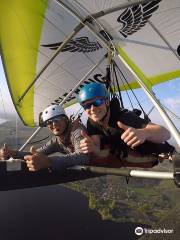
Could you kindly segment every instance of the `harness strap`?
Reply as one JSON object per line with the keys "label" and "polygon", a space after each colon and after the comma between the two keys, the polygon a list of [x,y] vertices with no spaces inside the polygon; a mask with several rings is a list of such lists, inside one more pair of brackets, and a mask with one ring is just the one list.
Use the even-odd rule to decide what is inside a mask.
{"label": "harness strap", "polygon": [[120,159],[116,156],[115,155],[110,153],[109,149],[103,149],[105,150],[101,150],[101,156],[98,157],[91,160],[91,165],[99,166],[116,167],[114,168],[125,167],[132,167],[147,168],[151,168],[156,165],[158,164],[158,157],[153,155],[150,155],[142,157],[141,155],[137,154],[136,155],[129,152],[128,155],[128,157],[121,159]]}

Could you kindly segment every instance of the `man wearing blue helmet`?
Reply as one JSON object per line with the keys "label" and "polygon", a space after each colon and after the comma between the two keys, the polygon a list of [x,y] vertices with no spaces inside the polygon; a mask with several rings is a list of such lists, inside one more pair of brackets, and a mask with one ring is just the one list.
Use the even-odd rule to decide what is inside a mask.
{"label": "man wearing blue helmet", "polygon": [[104,148],[104,146],[110,146],[112,154],[119,152],[119,155],[127,156],[127,148],[136,150],[142,155],[153,153],[162,153],[165,149],[169,151],[173,151],[175,149],[168,144],[169,148],[162,143],[170,138],[170,132],[165,128],[156,124],[151,123],[147,123],[147,121],[139,117],[133,112],[121,108],[117,106],[115,109],[109,99],[109,94],[107,90],[103,84],[97,83],[91,83],[83,87],[80,92],[78,98],[79,103],[81,104],[88,116],[87,127],[88,135],[82,133],[84,138],[81,142],[80,146],[83,153],[93,153],[97,156],[101,156],[102,151],[100,149]]}

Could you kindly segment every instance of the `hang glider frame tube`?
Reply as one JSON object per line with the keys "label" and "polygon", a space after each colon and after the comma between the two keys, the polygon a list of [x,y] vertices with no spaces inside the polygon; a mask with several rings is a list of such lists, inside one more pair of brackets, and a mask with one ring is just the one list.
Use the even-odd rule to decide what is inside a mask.
{"label": "hang glider frame tube", "polygon": [[[165,172],[159,171],[139,170],[134,169],[126,167],[115,168],[106,166],[107,167],[82,165],[78,165],[71,167],[70,167],[66,170],[71,170],[84,173],[88,175],[91,174],[95,174],[94,177],[96,174],[96,177],[104,175],[112,175],[126,177],[140,178],[153,179],[166,180],[164,179],[170,180],[174,180],[175,185],[180,188],[180,160],[179,156],[180,155],[176,156],[176,160],[173,165],[174,166],[174,170],[170,172],[171,171]],[[1,163],[2,166],[1,171],[10,172],[17,172],[17,171],[22,173],[26,172],[26,165],[24,160],[20,159],[11,159],[9,160],[2,160]],[[60,174],[61,170],[59,173]]]}
{"label": "hang glider frame tube", "polygon": [[22,95],[22,96],[19,97],[18,102],[18,103],[22,101],[26,95],[32,87],[42,74],[47,68],[56,57],[57,56],[58,56],[61,51],[62,53],[62,50],[67,43],[84,27],[84,24],[80,23],[75,27],[77,28],[74,28],[73,32],[67,36],[63,42],[58,48],[51,58],[49,60],[37,74],[32,82],[27,88]]}
{"label": "hang glider frame tube", "polygon": [[99,12],[92,14],[93,18],[99,18],[105,15],[107,15],[114,12],[128,8],[134,6],[141,4],[144,4],[150,2],[157,1],[155,0],[138,0],[140,1],[126,3],[122,4],[121,4],[118,6],[112,8],[106,9],[108,10],[103,10]]}
{"label": "hang glider frame tube", "polygon": [[[143,1],[138,1],[134,3],[128,3],[122,4],[118,6],[111,8],[108,9],[103,11],[98,12],[94,14],[92,14],[92,18],[96,19],[104,16],[117,11],[125,9],[129,7],[131,7],[137,5],[146,3],[155,1],[157,0],[143,0],[145,1],[141,0]],[[179,61],[180,59],[180,58],[175,50],[170,44],[167,40],[161,33],[154,25],[149,19],[148,22],[153,29],[160,37],[166,44],[176,57]]]}
{"label": "hang glider frame tube", "polygon": [[154,25],[149,19],[148,22],[153,29],[160,37],[166,44],[169,48],[179,61],[180,61],[180,56],[178,56],[177,52],[175,50],[170,44],[167,40],[161,33]]}
{"label": "hang glider frame tube", "polygon": [[[98,12],[94,14],[92,14],[92,18],[96,19],[109,14],[117,11],[125,9],[129,7],[150,2],[157,1],[155,0],[143,0],[145,1],[141,0],[143,1],[138,1],[134,3],[128,3],[122,4],[113,8],[110,8],[106,10]],[[147,21],[152,28],[160,37],[166,44],[176,57],[179,61],[180,59],[180,55],[179,57],[176,51],[170,44],[167,40],[155,26],[149,19],[148,21]]]}
{"label": "hang glider frame tube", "polygon": [[[66,96],[59,104],[61,107],[66,101],[76,90],[87,78],[106,58],[106,56],[103,56],[98,63],[93,66],[89,71],[89,72],[84,75],[83,77],[78,83]],[[41,127],[39,127],[23,145],[19,150],[20,151],[22,151],[27,145],[38,133],[41,129]]]}
{"label": "hang glider frame tube", "polygon": [[[108,41],[107,41],[100,35],[98,33],[93,27],[90,23],[92,21],[92,17],[90,16],[86,16],[86,18],[83,18],[83,17],[79,15],[64,2],[60,0],[55,0],[57,3],[58,4],[62,7],[73,16],[89,30],[101,43],[105,48],[107,48],[108,51],[113,52],[112,49],[112,44],[108,44]],[[83,19],[86,19],[86,21],[83,21]],[[100,23],[99,26],[101,26]]]}
{"label": "hang glider frame tube", "polygon": [[[125,9],[129,7],[135,6],[137,5],[146,3],[155,1],[157,0],[140,0],[133,2],[123,3],[117,6],[104,10],[102,10],[98,12],[91,15],[91,18],[99,18],[105,15],[107,15],[114,12]],[[60,0],[54,0],[58,3],[60,3],[64,5],[64,1]],[[67,5],[66,6],[67,8]]]}
{"label": "hang glider frame tube", "polygon": [[[93,33],[94,35],[94,31],[91,28],[91,24],[90,26],[87,22],[89,18],[89,16],[88,15],[85,19],[81,18],[78,15],[78,19],[80,22],[74,29],[72,33],[68,35],[61,45],[58,48],[54,54],[50,59],[37,74],[32,82],[27,88],[24,92],[19,98],[17,104],[23,100],[26,95],[32,87],[42,74],[47,68],[51,63],[59,54],[67,43],[85,26],[89,28]],[[119,9],[123,9],[128,7],[129,6],[136,5],[141,3],[153,1],[151,0],[144,0],[133,3],[123,4],[123,5],[119,7]],[[58,0],[55,1],[60,4],[64,7],[67,8],[65,9],[71,12],[72,15],[72,10],[70,10],[68,6],[64,6],[64,5],[65,4]],[[95,34],[102,43],[104,46],[104,43],[97,33]],[[109,46],[108,46],[106,42],[105,45],[109,50],[111,50]],[[75,17],[77,17],[77,13],[76,15],[74,11],[73,13]],[[113,11],[115,11],[114,9]]]}
{"label": "hang glider frame tube", "polygon": [[[163,108],[153,94],[149,90],[145,85],[143,82],[129,66],[124,60],[117,52],[118,51],[112,51],[112,48],[111,51],[118,55],[125,65],[131,72],[136,78],[138,82],[143,89],[154,105],[160,113],[160,114],[168,126],[171,132],[180,147],[180,136],[178,131],[173,123],[166,113]],[[80,29],[79,30],[83,27],[81,26],[87,26],[87,27],[103,44],[104,45],[110,50],[110,47],[106,41],[101,37],[98,34],[93,28],[89,26],[89,23],[84,20],[84,22],[82,22],[82,20],[83,18],[78,15],[74,12],[67,6],[63,3],[61,2],[63,1],[56,0],[56,2],[62,4],[65,9],[73,14],[80,22],[80,24],[78,25]],[[63,43],[63,48],[65,45],[78,31],[75,34],[75,30],[67,42]],[[67,98],[73,93],[73,91],[72,91],[65,97],[68,97],[62,100],[64,102],[59,104],[63,104]],[[25,146],[23,146],[29,142],[29,138],[26,143],[22,146],[20,150],[24,149]],[[35,133],[34,132],[33,137],[39,132],[38,128]],[[45,67],[43,69],[45,70],[50,63]],[[53,57],[52,61],[54,59]],[[94,67],[93,71],[95,69]]]}
{"label": "hang glider frame tube", "polygon": [[167,172],[153,171],[145,170],[147,171],[141,170],[134,170],[126,168],[113,168],[105,167],[87,166],[74,166],[76,167],[72,167],[71,169],[79,171],[83,171],[92,173],[109,175],[113,175],[129,177],[143,178],[158,179],[167,179],[174,180],[174,173],[172,172]]}
{"label": "hang glider frame tube", "polygon": [[153,93],[153,92],[148,89],[148,88],[140,78],[126,62],[119,54],[118,55],[120,59],[124,64],[127,68],[133,75],[136,79],[139,84],[146,94],[158,111],[168,127],[170,131],[174,137],[179,147],[180,147],[180,134],[178,130],[167,114],[160,102],[157,99]]}
{"label": "hang glider frame tube", "polygon": [[[165,110],[163,108],[160,103],[156,98],[154,94],[150,91],[141,79],[135,72],[118,53],[117,50],[112,50],[110,51],[117,55],[127,68],[133,75],[151,101],[158,111],[168,127],[170,131],[174,137],[179,147],[180,147],[180,134],[178,130],[167,114]],[[98,34],[92,27],[92,24],[90,28],[88,22],[84,23],[92,33],[96,35],[98,39],[100,39],[104,46],[105,45],[109,50],[109,46],[107,42],[100,36]],[[72,12],[72,15],[75,15],[78,20],[81,21],[82,17],[77,14],[77,13],[70,9],[67,5],[62,3],[62,1],[58,0],[58,2],[61,2],[61,5],[64,5],[64,8],[68,10],[66,11]]]}

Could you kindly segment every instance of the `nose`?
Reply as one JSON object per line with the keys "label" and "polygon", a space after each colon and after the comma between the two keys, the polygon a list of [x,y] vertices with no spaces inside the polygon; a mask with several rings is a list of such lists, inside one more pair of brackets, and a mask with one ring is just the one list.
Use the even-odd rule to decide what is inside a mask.
{"label": "nose", "polygon": [[96,108],[93,104],[91,106],[91,110],[94,110]]}
{"label": "nose", "polygon": [[57,124],[56,120],[55,122],[54,120],[52,123],[53,126],[56,126]]}

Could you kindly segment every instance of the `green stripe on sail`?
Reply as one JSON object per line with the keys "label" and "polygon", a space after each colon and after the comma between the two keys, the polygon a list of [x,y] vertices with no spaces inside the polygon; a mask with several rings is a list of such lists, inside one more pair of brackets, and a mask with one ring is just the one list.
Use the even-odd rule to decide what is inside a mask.
{"label": "green stripe on sail", "polygon": [[[120,85],[120,87],[121,91],[125,91],[131,89],[135,89],[140,88],[140,84],[139,86],[138,82],[130,82],[132,83]],[[116,86],[115,91],[118,91],[118,87],[117,88]]]}
{"label": "green stripe on sail", "polygon": [[[152,86],[168,81],[173,80],[180,77],[180,70],[177,70],[177,71],[165,73],[160,75],[148,77],[149,81],[151,82],[151,86]],[[128,87],[128,84],[121,85],[120,88],[122,91],[131,89],[135,89],[140,88],[140,84],[139,86],[138,82],[131,82],[131,84],[130,82]],[[118,89],[116,86],[116,90],[118,91]]]}
{"label": "green stripe on sail", "polygon": [[[180,70],[178,70],[161,74],[149,77],[151,76],[146,76],[141,70],[126,53],[122,48],[118,48],[118,53],[122,56],[125,61],[138,76],[150,90],[154,85],[158,84],[180,77]],[[140,86],[137,81],[134,81],[129,84],[131,88],[132,89],[140,88]],[[126,90],[130,89],[128,85],[128,84],[125,84],[121,86],[121,90]]]}
{"label": "green stripe on sail", "polygon": [[176,71],[170,72],[163,74],[155,76],[149,77],[150,80],[153,85],[159,84],[165,82],[169,80],[174,80],[172,79],[179,78],[180,76],[180,70],[178,70]]}
{"label": "green stripe on sail", "polygon": [[44,18],[45,13],[47,6],[47,1],[12,0],[10,1],[4,0],[0,0],[0,7],[1,11],[0,18],[0,40],[1,52],[7,80],[9,88],[12,98],[14,104],[19,115],[25,124],[29,126],[34,126],[34,88],[33,86],[21,103],[18,106],[17,103],[19,98],[30,84],[33,80],[36,74],[36,66],[37,62],[38,52],[39,45]]}

